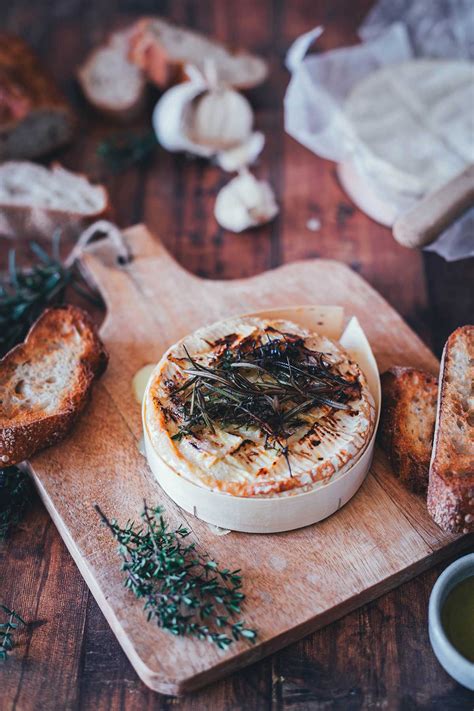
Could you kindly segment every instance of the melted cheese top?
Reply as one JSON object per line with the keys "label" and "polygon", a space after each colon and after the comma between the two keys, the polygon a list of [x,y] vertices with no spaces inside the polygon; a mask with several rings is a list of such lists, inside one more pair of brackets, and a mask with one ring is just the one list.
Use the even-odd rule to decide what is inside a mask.
{"label": "melted cheese top", "polygon": [[[237,496],[271,496],[287,493],[299,493],[327,481],[346,470],[363,451],[373,431],[375,419],[374,403],[363,374],[340,345],[324,336],[309,332],[292,322],[243,317],[219,322],[199,330],[181,340],[166,352],[152,375],[146,397],[146,426],[153,446],[160,457],[178,474],[203,487]],[[339,375],[356,377],[360,385],[360,395],[348,402],[350,410],[339,409],[326,405],[318,405],[303,414],[302,421],[288,439],[288,461],[279,447],[269,446],[264,433],[249,420],[248,425],[219,427],[177,437],[180,427],[180,417],[172,391],[189,377],[182,371],[189,367],[186,352],[203,366],[212,362],[225,342],[233,341],[229,348],[235,348],[249,337],[259,339],[267,338],[270,331],[303,337],[306,348],[323,353],[325,360]]]}

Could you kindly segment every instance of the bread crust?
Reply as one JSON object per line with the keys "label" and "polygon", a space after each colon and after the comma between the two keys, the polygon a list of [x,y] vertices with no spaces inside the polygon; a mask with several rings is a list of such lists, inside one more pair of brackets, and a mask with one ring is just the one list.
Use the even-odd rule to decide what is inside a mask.
{"label": "bread crust", "polygon": [[[428,496],[428,511],[437,524],[446,531],[455,532],[474,532],[474,410],[472,404],[472,391],[474,380],[474,325],[469,325],[456,329],[447,340],[443,351],[433,451],[430,466]],[[462,384],[456,371],[455,358],[463,349],[465,353],[468,370],[464,375],[470,390],[468,394],[462,392]],[[456,430],[456,423],[461,427],[461,436]],[[459,436],[462,440],[459,447]]]}
{"label": "bread crust", "polygon": [[[165,49],[149,29],[150,24],[155,20],[166,23],[171,27],[177,26],[158,17],[144,17],[136,23],[130,42],[130,60],[143,70],[151,81],[161,88],[166,88],[188,79],[185,70],[186,61],[171,58],[167,53]],[[241,89],[249,89],[262,83],[268,75],[268,66],[261,60],[264,70],[261,75],[253,81],[249,80],[233,83],[234,88]],[[240,48],[235,49],[226,44],[209,38],[209,42],[224,47],[228,54],[235,57],[242,56],[257,57]],[[194,35],[202,36],[201,33],[180,26],[181,31]]]}
{"label": "bread crust", "polygon": [[[100,188],[103,198],[103,208],[87,215],[81,213],[64,210],[8,204],[0,199],[0,235],[14,238],[20,235],[29,238],[43,238],[50,239],[56,230],[60,230],[62,238],[75,237],[92,222],[102,218],[113,219],[113,213],[107,189],[101,184]],[[51,170],[64,167],[58,162],[53,162],[50,166]],[[88,176],[82,173],[73,173],[77,176],[88,180]],[[3,170],[9,163],[5,163],[2,167]]]}
{"label": "bread crust", "polygon": [[[425,493],[428,483],[428,475],[435,414],[437,390],[437,379],[432,375],[414,368],[395,366],[381,376],[382,392],[382,411],[378,438],[381,445],[388,455],[394,471],[405,486],[416,493]],[[418,424],[413,421],[414,415],[409,409],[416,406],[417,410],[421,408],[418,433],[412,430]],[[426,430],[431,430],[426,437]],[[421,438],[423,431],[425,436]]]}
{"label": "bread crust", "polygon": [[[44,70],[38,57],[21,38],[0,32],[0,88],[3,98],[0,114],[0,161],[12,158],[34,158],[66,144],[71,139],[76,122],[71,108],[62,95],[53,80]],[[14,152],[11,142],[14,133],[24,127],[30,127],[36,118],[45,117],[52,114],[60,121],[61,129],[53,140],[49,135],[43,135],[43,140],[34,141],[28,144],[28,148],[21,154]]]}
{"label": "bread crust", "polygon": [[66,305],[47,309],[32,326],[24,342],[11,349],[0,361],[0,377],[8,378],[8,369],[15,368],[15,364],[30,359],[41,358],[44,354],[42,349],[47,349],[48,335],[54,334],[57,339],[58,329],[68,326],[80,334],[84,347],[82,354],[75,367],[75,383],[73,389],[62,393],[60,405],[54,413],[46,414],[40,410],[35,412],[28,412],[9,420],[0,405],[0,466],[7,466],[16,464],[30,457],[38,451],[55,443],[64,438],[87,403],[93,381],[105,371],[108,361],[108,354],[98,335],[94,324],[86,312],[76,306]]}

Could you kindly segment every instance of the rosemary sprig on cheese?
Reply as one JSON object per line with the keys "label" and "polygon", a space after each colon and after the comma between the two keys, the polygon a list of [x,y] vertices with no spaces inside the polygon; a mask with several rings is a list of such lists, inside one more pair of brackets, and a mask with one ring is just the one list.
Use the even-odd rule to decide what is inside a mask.
{"label": "rosemary sprig on cheese", "polygon": [[288,438],[303,423],[305,414],[316,407],[327,407],[337,410],[350,410],[350,400],[359,397],[361,386],[356,376],[339,374],[337,366],[328,362],[323,353],[306,348],[304,339],[296,335],[274,332],[265,344],[250,338],[235,347],[228,343],[214,360],[206,365],[193,358],[185,348],[187,366],[183,370],[187,377],[185,382],[171,387],[171,394],[180,419],[179,428],[174,438],[179,439],[187,435],[198,437],[207,430],[213,432],[217,426],[229,430],[249,425],[261,430],[265,437],[265,444],[269,447],[277,446],[286,458],[291,472],[288,456]]}
{"label": "rosemary sprig on cheese", "polygon": [[149,621],[154,620],[158,626],[177,636],[189,636],[213,642],[221,649],[226,649],[234,640],[245,639],[253,643],[257,635],[255,630],[247,628],[243,621],[236,619],[245,598],[242,588],[241,571],[221,568],[207,555],[198,551],[194,543],[184,542],[190,532],[183,525],[173,531],[165,520],[159,507],[152,509],[145,504],[142,516],[142,524],[136,525],[130,521],[122,528],[115,519],[109,520],[99,507],[95,507],[101,518],[119,544],[119,553],[123,559],[122,568],[125,574],[124,583],[136,597],[145,601],[144,607]]}

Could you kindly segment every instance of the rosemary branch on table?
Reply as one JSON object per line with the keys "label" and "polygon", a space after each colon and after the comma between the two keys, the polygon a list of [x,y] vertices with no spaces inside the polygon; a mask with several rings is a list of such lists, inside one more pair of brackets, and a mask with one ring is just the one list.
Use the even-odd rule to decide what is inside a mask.
{"label": "rosemary branch on table", "polygon": [[241,571],[222,568],[206,554],[198,551],[195,544],[185,542],[190,532],[183,525],[173,531],[165,520],[160,508],[149,508],[145,502],[141,517],[142,521],[138,526],[129,520],[123,529],[115,519],[109,520],[99,507],[95,506],[103,522],[110,530],[119,545],[118,550],[123,559],[122,568],[125,574],[124,584],[137,598],[144,599],[148,620],[154,620],[158,626],[177,636],[188,636],[213,642],[221,649],[226,649],[234,640],[245,639],[253,643],[257,635],[255,630],[247,628],[242,620],[236,620],[246,595],[241,591],[242,585]]}
{"label": "rosemary branch on table", "polygon": [[0,622],[0,661],[6,661],[10,652],[14,646],[14,633],[20,624],[25,625],[27,624],[15,610],[11,610],[6,606],[0,603],[0,608],[6,616],[7,618],[5,622]]}
{"label": "rosemary branch on table", "polygon": [[[33,323],[48,306],[63,303],[69,285],[88,301],[98,304],[102,303],[95,293],[87,287],[75,266],[66,266],[61,262],[59,250],[60,232],[53,234],[51,254],[47,253],[38,243],[30,242],[30,248],[35,258],[34,264],[27,268],[19,268],[16,263],[16,250],[10,250],[8,260],[8,272],[0,274],[0,358],[24,338]],[[31,495],[31,486],[27,474],[16,467],[0,468],[0,539],[5,538],[13,525],[20,521]]]}
{"label": "rosemary branch on table", "polygon": [[65,266],[61,261],[59,253],[59,243],[60,235],[58,231],[53,237],[51,256],[38,243],[30,242],[30,248],[37,261],[29,268],[19,268],[16,264],[16,254],[14,248],[9,252],[7,273],[0,275],[0,357],[23,339],[32,324],[49,305],[63,303],[67,287],[71,286],[74,290],[91,302],[101,303],[96,294],[83,281],[75,265]]}
{"label": "rosemary branch on table", "polygon": [[295,335],[275,332],[265,343],[255,339],[246,339],[238,348],[227,344],[220,355],[210,364],[204,365],[191,356],[185,347],[186,359],[190,366],[183,370],[187,377],[184,383],[171,386],[171,395],[179,414],[180,426],[174,438],[178,440],[188,433],[197,436],[204,429],[214,432],[216,424],[231,431],[235,427],[253,425],[264,433],[266,447],[277,446],[285,457],[291,472],[288,454],[288,438],[303,421],[304,414],[318,406],[328,406],[336,410],[350,410],[349,401],[360,395],[360,383],[354,375],[343,376],[326,359],[323,353],[306,348],[304,339]]}
{"label": "rosemary branch on table", "polygon": [[12,527],[20,521],[25,511],[31,500],[32,492],[32,486],[28,474],[15,466],[0,468],[0,540],[5,539],[8,535]]}
{"label": "rosemary branch on table", "polygon": [[144,160],[149,156],[157,144],[157,140],[154,131],[150,131],[145,133],[139,134],[118,133],[100,143],[97,149],[98,155],[102,158],[113,173],[118,173],[125,170],[131,166]]}

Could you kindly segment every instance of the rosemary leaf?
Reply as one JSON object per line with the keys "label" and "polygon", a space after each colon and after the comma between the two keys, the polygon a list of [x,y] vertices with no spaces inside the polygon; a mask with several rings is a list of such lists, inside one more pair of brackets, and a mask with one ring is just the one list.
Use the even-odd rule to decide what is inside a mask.
{"label": "rosemary leaf", "polygon": [[15,250],[10,251],[8,261],[8,273],[0,276],[0,357],[24,338],[31,325],[47,307],[64,301],[66,290],[69,285],[81,290],[82,295],[95,304],[103,303],[91,289],[87,288],[75,266],[65,267],[59,260],[58,246],[59,232],[53,237],[52,256],[48,255],[37,243],[30,243],[30,248],[37,261],[31,268],[20,269],[16,265]]}
{"label": "rosemary leaf", "polygon": [[321,406],[336,410],[351,410],[350,401],[360,395],[360,383],[354,375],[341,375],[336,365],[327,362],[323,353],[306,348],[304,339],[291,334],[274,332],[265,343],[261,336],[246,339],[239,347],[226,346],[217,356],[205,365],[194,358],[184,349],[189,366],[182,369],[187,379],[170,386],[170,390],[180,428],[173,438],[177,440],[186,435],[201,436],[203,430],[214,432],[216,425],[231,432],[235,427],[252,425],[264,434],[267,447],[276,447],[285,459],[291,476],[288,439],[304,421],[305,414]]}
{"label": "rosemary leaf", "polygon": [[142,523],[138,525],[130,521],[122,528],[115,519],[109,520],[99,507],[95,507],[103,522],[107,526],[118,543],[118,551],[122,559],[122,569],[124,573],[124,585],[133,592],[136,597],[144,600],[144,608],[148,621],[153,621],[160,627],[177,636],[188,636],[212,642],[222,649],[226,649],[235,640],[244,639],[253,643],[257,636],[256,630],[245,627],[243,620],[235,620],[235,615],[240,615],[245,595],[241,592],[242,580],[239,569],[231,572],[227,568],[222,569],[207,554],[199,552],[194,543],[185,542],[189,532],[183,525],[175,530],[170,529],[159,507],[152,509],[145,504],[141,517]]}
{"label": "rosemary leaf", "polygon": [[25,472],[14,466],[10,467],[0,468],[0,540],[6,538],[14,525],[20,521],[31,500],[32,492],[32,487],[29,477]]}
{"label": "rosemary leaf", "polygon": [[143,134],[134,134],[118,133],[111,138],[100,143],[97,149],[97,153],[102,158],[113,173],[118,173],[127,169],[127,168],[144,160],[152,153],[157,144],[156,136],[153,130]]}

